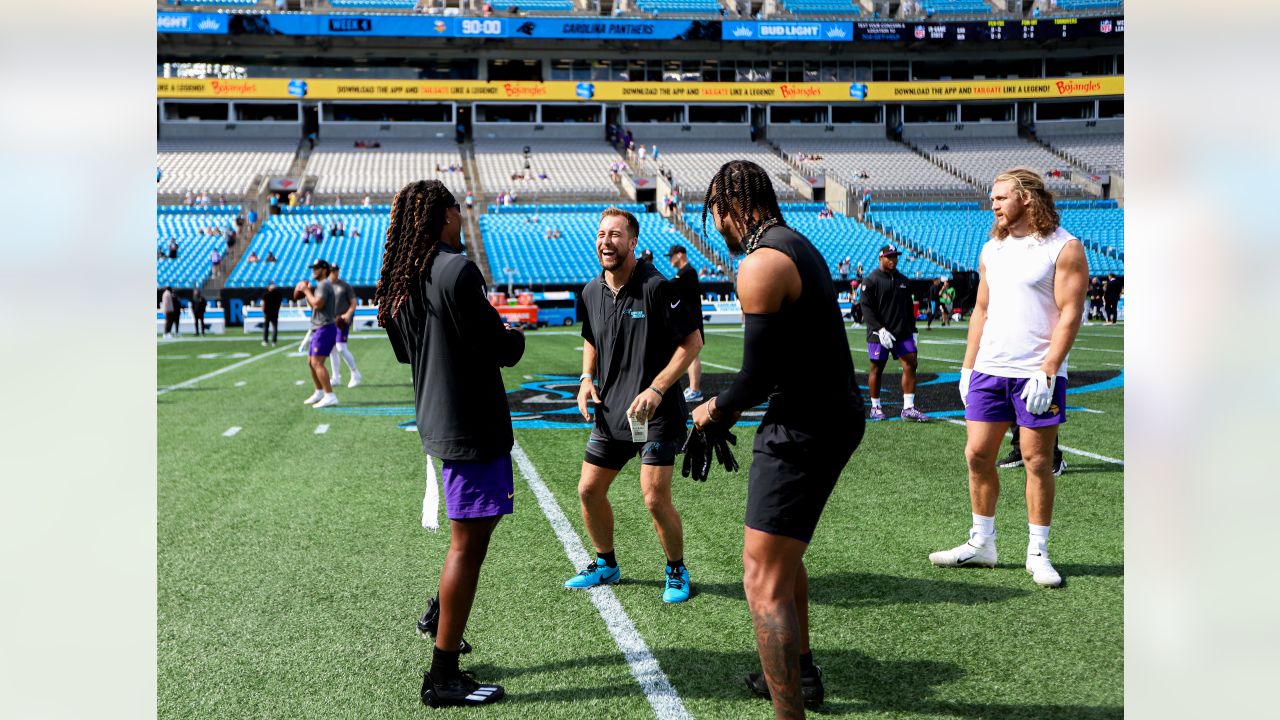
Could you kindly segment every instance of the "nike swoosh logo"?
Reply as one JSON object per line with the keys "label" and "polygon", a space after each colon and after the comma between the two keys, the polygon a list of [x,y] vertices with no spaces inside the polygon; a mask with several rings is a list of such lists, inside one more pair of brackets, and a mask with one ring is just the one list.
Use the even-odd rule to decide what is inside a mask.
{"label": "nike swoosh logo", "polygon": [[507,497],[508,499],[512,499],[513,497],[513,493],[508,493]]}
{"label": "nike swoosh logo", "polygon": [[669,308],[674,309],[679,305],[682,300],[679,300],[669,306],[671,307]]}

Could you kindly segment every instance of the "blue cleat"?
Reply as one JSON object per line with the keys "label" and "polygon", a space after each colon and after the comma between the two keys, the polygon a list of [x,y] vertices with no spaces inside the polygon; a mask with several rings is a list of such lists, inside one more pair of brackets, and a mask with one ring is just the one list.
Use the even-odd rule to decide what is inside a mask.
{"label": "blue cleat", "polygon": [[663,603],[676,603],[686,601],[690,596],[691,584],[687,568],[680,566],[677,571],[669,566],[666,569],[666,584],[662,596]]}
{"label": "blue cleat", "polygon": [[621,578],[619,566],[609,567],[598,557],[595,562],[591,563],[578,574],[565,582],[563,587],[571,589],[581,589],[604,585],[617,584]]}

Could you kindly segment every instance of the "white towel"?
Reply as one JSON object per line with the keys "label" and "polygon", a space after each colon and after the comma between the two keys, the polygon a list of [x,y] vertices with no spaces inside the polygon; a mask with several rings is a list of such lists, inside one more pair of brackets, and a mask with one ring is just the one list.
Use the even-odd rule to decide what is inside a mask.
{"label": "white towel", "polygon": [[436,473],[431,456],[426,456],[426,475],[422,514],[422,527],[426,530],[434,532],[439,529],[438,513],[439,499],[439,489],[437,484]]}

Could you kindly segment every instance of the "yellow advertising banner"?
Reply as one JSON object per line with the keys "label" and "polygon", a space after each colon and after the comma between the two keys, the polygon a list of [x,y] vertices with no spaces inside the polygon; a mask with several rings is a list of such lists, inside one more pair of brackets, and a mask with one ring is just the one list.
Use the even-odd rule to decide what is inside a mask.
{"label": "yellow advertising banner", "polygon": [[631,82],[575,82],[571,81],[515,82],[410,80],[282,79],[157,79],[157,96],[162,99],[231,99],[413,101],[584,102],[678,102],[799,103],[873,103],[1080,98],[1124,95],[1123,75],[1075,78],[852,83],[842,82],[790,83],[747,82],[731,83]]}

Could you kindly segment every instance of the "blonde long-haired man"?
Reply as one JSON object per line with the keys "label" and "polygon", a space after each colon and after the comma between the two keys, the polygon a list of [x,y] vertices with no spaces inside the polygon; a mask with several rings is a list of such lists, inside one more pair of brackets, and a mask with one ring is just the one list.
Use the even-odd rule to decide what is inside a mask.
{"label": "blonde long-haired man", "polygon": [[1053,450],[1059,425],[1066,421],[1065,409],[1068,356],[1080,326],[1089,270],[1082,243],[1059,226],[1059,215],[1040,175],[1019,167],[995,177],[990,196],[994,218],[991,236],[980,255],[980,280],[958,387],[966,409],[968,474],[973,523],[967,543],[928,556],[933,565],[945,567],[994,567],[997,559],[994,517],[1000,487],[995,462],[1003,437],[1014,420],[1021,429],[1021,448],[1026,474],[1029,538],[1025,567],[1039,586],[1060,587],[1063,579],[1050,562],[1047,549],[1054,499]]}

